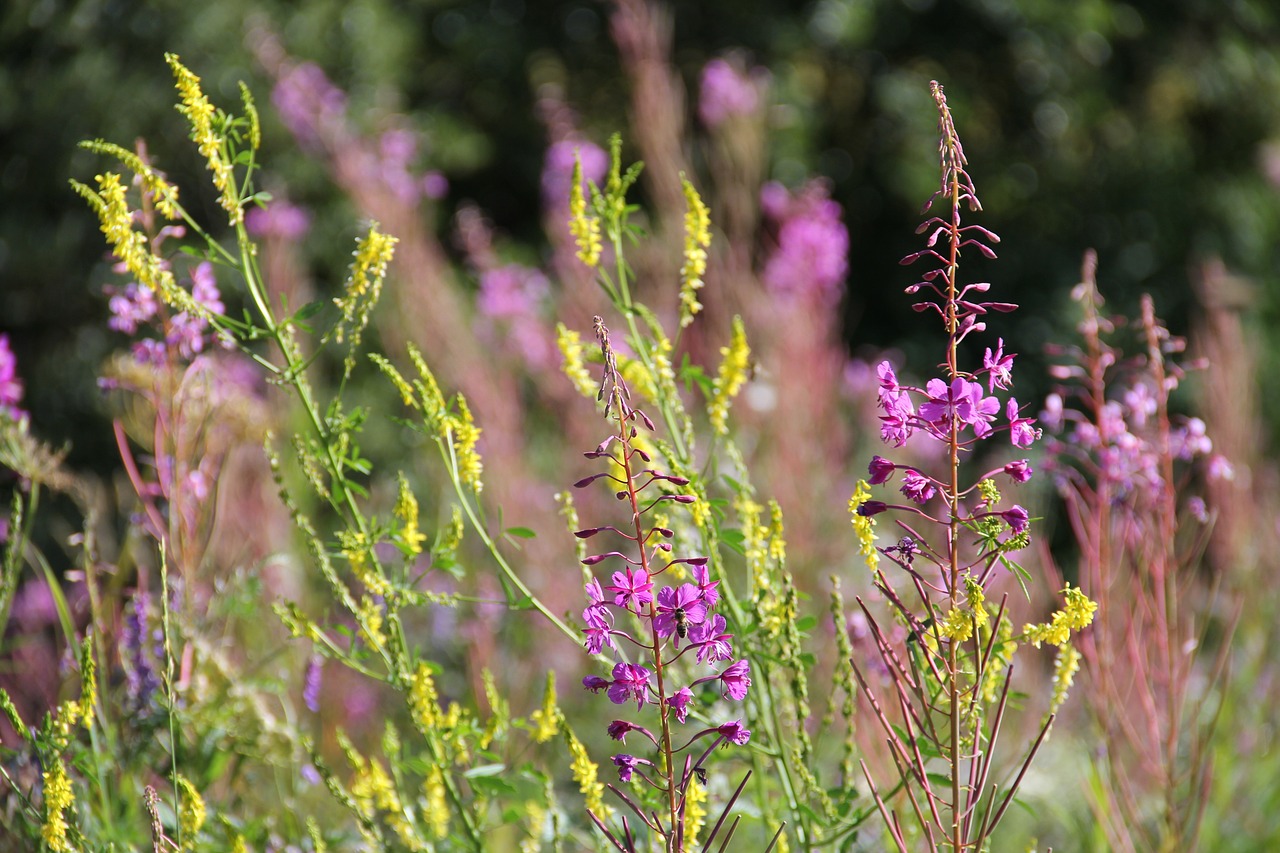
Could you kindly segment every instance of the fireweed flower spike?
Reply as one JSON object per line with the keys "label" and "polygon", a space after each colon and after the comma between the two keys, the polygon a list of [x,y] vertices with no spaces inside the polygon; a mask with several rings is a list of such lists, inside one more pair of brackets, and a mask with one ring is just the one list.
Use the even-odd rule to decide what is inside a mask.
{"label": "fireweed flower spike", "polygon": [[[610,540],[581,561],[590,568],[606,560],[622,562],[607,585],[592,576],[585,585],[587,605],[583,612],[586,651],[594,656],[611,647],[638,661],[618,661],[608,677],[587,675],[582,687],[595,694],[603,691],[610,702],[656,716],[659,725],[646,727],[632,720],[615,719],[608,726],[609,736],[621,742],[629,733],[638,733],[655,746],[657,754],[653,760],[623,753],[611,757],[623,783],[637,775],[649,783],[633,795],[656,797],[662,804],[634,811],[673,848],[685,836],[685,801],[693,775],[680,769],[695,758],[698,769],[706,756],[682,755],[700,735],[677,737],[673,728],[686,723],[697,702],[695,686],[713,681],[726,701],[741,702],[751,686],[749,663],[742,659],[721,668],[734,654],[725,618],[714,612],[720,597],[706,557],[677,555],[669,522],[654,521],[650,510],[657,505],[691,506],[694,498],[681,492],[689,480],[657,469],[655,459],[637,444],[641,431],[654,432],[653,422],[634,405],[603,321],[597,316],[595,326],[604,368],[598,396],[614,431],[585,457],[607,466],[604,472],[581,478],[574,485],[579,488],[606,486],[630,515],[625,523],[585,528],[576,532],[577,539],[593,543]],[[709,729],[718,742],[745,744],[751,735],[737,720]],[[692,581],[664,584],[671,567],[691,567]],[[690,665],[708,672],[685,685],[678,681]],[[686,657],[678,670],[672,666],[680,657]],[[632,794],[620,794],[630,807]],[[598,823],[601,816],[592,808],[591,813]]]}
{"label": "fireweed flower spike", "polygon": [[[924,207],[927,217],[916,232],[926,236],[925,248],[902,259],[904,267],[924,260],[930,267],[905,291],[920,300],[912,308],[939,317],[946,333],[941,375],[926,379],[922,388],[903,382],[887,360],[877,367],[882,440],[896,448],[915,442],[939,442],[945,449],[939,471],[921,471],[890,458],[875,456],[849,503],[857,538],[879,591],[912,630],[906,647],[897,646],[863,605],[881,659],[891,697],[876,697],[856,657],[851,663],[882,726],[918,823],[915,837],[931,839],[929,849],[984,849],[1013,792],[1001,790],[998,800],[987,777],[991,752],[1006,704],[1010,659],[1003,651],[992,654],[997,638],[1013,636],[1004,600],[990,607],[987,586],[999,565],[1012,570],[1024,583],[1031,578],[1009,557],[1029,542],[1030,514],[1020,505],[1003,502],[993,478],[1003,474],[1017,487],[1033,474],[1026,459],[1013,460],[973,480],[962,479],[962,461],[978,444],[1006,430],[1014,449],[1028,448],[1042,436],[1034,418],[1023,417],[1016,399],[1006,395],[1013,386],[1015,354],[1006,352],[1003,337],[986,348],[980,365],[961,365],[960,342],[985,331],[988,317],[1014,310],[1016,305],[984,299],[991,286],[988,282],[965,283],[959,279],[961,255],[994,259],[998,236],[983,227],[962,222],[961,210],[982,210],[942,87],[935,82],[930,87],[938,110],[940,186]],[[1027,627],[1027,638],[1055,642],[1088,624],[1095,604],[1072,601],[1055,624]],[[911,534],[890,545],[876,545],[874,527],[885,513]],[[908,850],[901,829],[864,764],[864,773],[900,851]],[[893,504],[875,498],[871,487],[886,485],[896,476],[909,503]],[[739,688],[739,661],[719,676],[726,696],[735,697]],[[892,578],[875,558],[881,553],[904,572]],[[941,768],[923,758],[919,739],[927,741]],[[946,509],[931,515],[922,508],[937,499]],[[1043,732],[1025,756],[1024,771],[1043,738]]]}

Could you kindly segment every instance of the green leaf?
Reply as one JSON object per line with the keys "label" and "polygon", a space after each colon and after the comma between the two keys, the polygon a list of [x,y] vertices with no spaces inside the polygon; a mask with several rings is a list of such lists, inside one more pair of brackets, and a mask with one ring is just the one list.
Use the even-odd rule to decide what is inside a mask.
{"label": "green leaf", "polygon": [[499,776],[479,776],[468,779],[470,785],[478,794],[501,795],[509,795],[517,793],[515,787]]}
{"label": "green leaf", "polygon": [[813,615],[808,615],[797,620],[796,626],[799,631],[804,632],[810,631],[817,625],[818,621],[817,617]]}
{"label": "green leaf", "polygon": [[298,321],[306,320],[319,313],[327,307],[328,303],[318,300],[306,304],[294,314],[293,320]]}
{"label": "green leaf", "polygon": [[537,537],[536,532],[526,527],[520,527],[518,526],[505,529],[504,534],[511,537],[516,537],[524,539],[532,539]]}

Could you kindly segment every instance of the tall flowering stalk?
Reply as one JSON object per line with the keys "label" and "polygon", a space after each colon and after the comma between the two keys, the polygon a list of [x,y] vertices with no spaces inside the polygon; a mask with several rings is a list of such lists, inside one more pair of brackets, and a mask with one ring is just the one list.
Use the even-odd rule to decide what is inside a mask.
{"label": "tall flowering stalk", "polygon": [[[918,387],[900,382],[889,362],[878,365],[882,439],[896,449],[912,442],[940,442],[945,449],[941,471],[931,474],[877,455],[850,503],[860,544],[872,567],[875,585],[907,629],[905,642],[896,642],[858,598],[892,692],[887,698],[871,687],[865,666],[852,661],[865,698],[882,727],[915,825],[904,821],[862,761],[864,775],[898,850],[981,850],[1005,812],[1054,718],[1050,713],[1010,784],[992,781],[996,743],[1007,706],[1013,655],[1018,640],[1062,646],[1092,619],[1094,604],[1068,587],[1065,607],[1044,625],[1028,625],[1014,637],[1005,595],[993,609],[987,593],[1006,568],[1025,582],[1027,575],[1010,556],[1028,545],[1029,512],[1003,500],[996,477],[1016,485],[1028,481],[1032,471],[1026,459],[1016,459],[974,477],[963,477],[963,461],[984,443],[1004,433],[1016,451],[1029,447],[1041,436],[1034,419],[1024,417],[1015,397],[1002,394],[1011,388],[1014,354],[1004,352],[1003,340],[986,350],[979,368],[963,368],[959,347],[968,336],[986,331],[986,316],[1014,310],[1013,304],[983,300],[988,282],[962,283],[959,263],[965,250],[992,260],[998,237],[982,226],[962,224],[961,209],[982,210],[942,88],[936,81],[930,87],[939,112],[941,186],[924,206],[926,212],[940,202],[944,211],[925,220],[916,233],[929,233],[925,248],[902,259],[903,266],[926,260],[933,266],[906,293],[925,297],[913,307],[940,317],[947,335],[941,375]],[[875,516],[891,511],[902,534],[895,544],[878,546],[875,539]],[[885,484],[897,476],[906,502],[891,504],[872,498],[871,486]],[[891,574],[881,567],[880,555],[899,570]]]}
{"label": "tall flowering stalk", "polygon": [[1080,585],[1096,597],[1129,603],[1124,620],[1107,620],[1080,643],[1086,700],[1105,747],[1096,752],[1091,804],[1112,850],[1195,850],[1214,779],[1214,737],[1224,696],[1234,619],[1200,564],[1212,528],[1207,486],[1233,477],[1232,465],[1215,452],[1203,420],[1170,413],[1170,395],[1181,384],[1188,366],[1180,361],[1186,341],[1171,334],[1156,317],[1152,297],[1144,295],[1136,324],[1138,355],[1127,358],[1116,342],[1126,329],[1120,321],[1106,316],[1096,282],[1096,256],[1086,254],[1081,282],[1072,295],[1081,308],[1080,345],[1051,350],[1062,361],[1053,371],[1064,382],[1047,400],[1043,420],[1050,433],[1048,458],[1072,531],[1080,547]]}
{"label": "tall flowering stalk", "polygon": [[[604,364],[600,396],[614,432],[585,457],[606,462],[607,470],[577,481],[579,489],[606,480],[631,517],[621,527],[609,525],[576,531],[578,539],[592,539],[600,534],[623,539],[625,550],[592,554],[581,560],[587,567],[610,561],[624,564],[604,587],[594,575],[585,586],[590,605],[583,611],[587,651],[596,656],[609,647],[619,658],[608,679],[594,674],[583,679],[584,688],[597,693],[603,690],[613,704],[623,706],[635,700],[637,713],[652,705],[658,716],[657,731],[623,718],[608,724],[609,736],[623,743],[629,734],[648,740],[656,752],[654,760],[620,752],[611,758],[623,783],[640,779],[642,802],[651,793],[663,802],[665,817],[641,805],[632,795],[610,786],[642,822],[664,840],[667,851],[684,851],[695,839],[686,833],[691,787],[706,776],[706,759],[722,744],[746,745],[752,735],[739,718],[706,725],[694,724],[690,734],[679,733],[699,703],[693,691],[706,684],[728,701],[743,702],[752,683],[747,659],[733,660],[732,634],[728,633],[725,618],[713,612],[721,596],[702,556],[676,557],[672,542],[674,531],[655,520],[663,504],[692,505],[698,498],[680,491],[690,480],[654,469],[639,429],[654,432],[651,419],[633,405],[631,393],[621,373],[603,319],[595,317],[595,329]],[[593,810],[592,819],[620,851],[637,847],[625,817],[620,840]],[[691,663],[705,673],[677,687]],[[677,583],[688,567],[693,582]],[[698,693],[704,699],[715,694],[705,688]],[[742,789],[741,785],[726,807],[726,813]],[[633,653],[642,663],[628,662]],[[654,587],[666,578],[673,583]]]}

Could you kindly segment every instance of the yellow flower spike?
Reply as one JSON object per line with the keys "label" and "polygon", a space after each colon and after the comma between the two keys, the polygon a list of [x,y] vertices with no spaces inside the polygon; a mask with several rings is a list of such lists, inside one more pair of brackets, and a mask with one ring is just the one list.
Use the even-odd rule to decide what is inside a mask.
{"label": "yellow flower spike", "polygon": [[772,498],[769,502],[770,516],[769,535],[769,555],[773,560],[781,562],[785,559],[786,549],[786,543],[783,535],[784,531],[782,511],[779,503]]}
{"label": "yellow flower spike", "polygon": [[93,635],[89,634],[82,645],[80,661],[82,684],[79,705],[82,717],[81,721],[86,729],[91,728],[95,718],[97,694],[96,667],[96,661],[93,652]]}
{"label": "yellow flower spike", "polygon": [[1065,701],[1074,679],[1074,675],[1080,669],[1081,654],[1069,643],[1064,643],[1059,649],[1055,662],[1053,682],[1053,690],[1049,712],[1054,713]]}
{"label": "yellow flower spike", "polygon": [[579,333],[566,327],[563,323],[557,323],[556,331],[557,333],[556,342],[563,358],[562,371],[577,391],[585,397],[595,398],[598,388],[585,364],[585,350]]}
{"label": "yellow flower spike", "polygon": [[424,816],[435,838],[440,839],[447,837],[449,831],[450,815],[447,802],[447,795],[442,769],[438,766],[432,766],[423,784],[425,802],[424,811]]}
{"label": "yellow flower spike", "polygon": [[369,593],[378,596],[386,596],[391,590],[390,582],[378,572],[371,559],[371,543],[367,535],[358,531],[343,530],[337,533],[342,556],[348,561],[354,575]]}
{"label": "yellow flower spike", "polygon": [[728,435],[727,417],[730,404],[746,382],[750,364],[750,349],[747,342],[744,324],[740,316],[734,316],[730,344],[720,349],[723,358],[713,385],[712,398],[708,405],[708,413],[713,428],[721,435]]}
{"label": "yellow flower spike", "polygon": [[706,804],[708,800],[708,794],[704,786],[700,783],[695,775],[690,781],[687,790],[685,802],[685,831],[687,844],[689,849],[695,849],[697,838],[704,825],[707,814]]}
{"label": "yellow flower spike", "polygon": [[414,395],[414,389],[398,370],[384,357],[377,353],[371,353],[370,358],[388,378],[392,383],[401,397],[403,404],[408,407],[415,407],[416,399]]}
{"label": "yellow flower spike", "polygon": [[583,186],[583,175],[580,154],[575,151],[575,155],[569,206],[570,218],[570,230],[578,248],[577,256],[587,267],[594,268],[598,266],[602,249],[600,226],[598,218],[588,215],[586,198]]}
{"label": "yellow flower spike", "polygon": [[711,241],[709,210],[690,181],[681,174],[681,179],[687,207],[684,222],[685,227],[683,261],[681,272],[680,311],[680,327],[685,328],[693,322],[694,317],[703,307],[697,298],[697,293],[704,285],[703,279],[707,266],[707,250]]}
{"label": "yellow flower spike", "polygon": [[456,443],[457,463],[461,479],[478,494],[483,490],[483,482],[481,476],[483,469],[482,459],[475,448],[482,431],[475,423],[465,398],[460,393],[456,397],[458,414],[451,419]]}
{"label": "yellow flower spike", "polygon": [[386,643],[386,637],[382,630],[383,620],[383,615],[381,607],[375,599],[365,594],[362,598],[356,615],[369,643],[376,647],[383,647]]}
{"label": "yellow flower spike", "polygon": [[977,626],[985,626],[989,620],[989,615],[985,605],[985,590],[977,580],[971,576],[965,576],[966,603],[968,608],[971,612]]}
{"label": "yellow flower spike", "polygon": [[68,825],[65,818],[65,813],[74,803],[74,794],[61,756],[55,756],[43,773],[44,808],[45,812],[42,828],[42,838],[48,849],[57,853],[74,850],[67,840]]}
{"label": "yellow flower spike", "polygon": [[9,694],[4,690],[0,688],[0,709],[20,739],[27,742],[31,741],[32,737],[29,730],[19,714]]}
{"label": "yellow flower spike", "polygon": [[869,568],[874,571],[878,568],[879,554],[875,546],[875,523],[873,517],[858,515],[858,509],[863,503],[871,498],[870,486],[865,479],[860,479],[857,483],[848,505],[851,515],[851,523],[855,530],[860,552],[863,556]]}
{"label": "yellow flower spike", "polygon": [[351,334],[353,350],[359,343],[362,333],[367,324],[380,295],[387,268],[394,254],[398,238],[381,232],[376,222],[370,225],[368,233],[357,242],[349,274],[342,295],[334,298],[334,303],[343,312],[335,333],[335,339],[341,344],[347,334]]}
{"label": "yellow flower spike", "polygon": [[172,272],[163,261],[152,253],[145,235],[133,229],[133,215],[126,198],[127,189],[118,173],[108,172],[95,176],[97,190],[75,181],[71,182],[73,189],[87,201],[99,217],[101,229],[112,248],[113,255],[125,266],[132,277],[142,286],[149,288],[168,306],[200,316],[207,316],[207,310],[184,289],[178,286]]}
{"label": "yellow flower spike", "polygon": [[548,671],[547,676],[542,707],[531,714],[530,721],[533,725],[533,738],[536,743],[546,743],[558,734],[563,715],[557,704],[555,676],[553,671]]}
{"label": "yellow flower spike", "polygon": [[441,718],[438,695],[431,670],[426,663],[420,661],[410,682],[409,700],[411,719],[425,737],[439,725]]}
{"label": "yellow flower spike", "polygon": [[1091,601],[1079,588],[1074,588],[1067,584],[1063,591],[1065,599],[1064,615],[1067,625],[1073,630],[1081,630],[1091,624],[1098,606],[1096,602]]}
{"label": "yellow flower spike", "polygon": [[590,760],[585,747],[566,726],[564,732],[571,759],[571,773],[585,799],[585,807],[602,820],[611,815],[613,810],[603,802],[605,788],[598,778],[598,765]]}
{"label": "yellow flower spike", "polygon": [[183,841],[182,850],[196,850],[196,837],[205,822],[207,814],[206,806],[197,788],[188,780],[180,774],[177,778],[177,785],[180,795],[179,820]]}
{"label": "yellow flower spike", "polygon": [[165,57],[175,76],[175,85],[181,101],[177,109],[187,120],[191,128],[191,138],[207,161],[207,166],[213,177],[213,182],[220,194],[220,204],[229,214],[231,227],[243,222],[243,212],[237,196],[233,169],[223,150],[223,140],[213,129],[214,108],[201,89],[200,78],[183,65],[176,54],[166,52]]}
{"label": "yellow flower spike", "polygon": [[939,624],[938,629],[940,636],[953,641],[966,642],[973,636],[974,617],[962,607],[954,607],[948,613],[944,620]]}
{"label": "yellow flower spike", "polygon": [[251,92],[244,82],[240,80],[239,85],[242,102],[246,117],[249,123],[249,141],[251,150],[258,150],[261,143],[261,131],[259,114]]}
{"label": "yellow flower spike", "polygon": [[418,556],[422,551],[427,536],[420,532],[418,524],[419,507],[415,496],[410,488],[407,480],[402,471],[399,475],[399,490],[397,500],[393,512],[401,523],[401,528],[398,534],[400,541],[409,549],[411,556]]}
{"label": "yellow flower spike", "polygon": [[157,210],[170,221],[180,218],[176,207],[179,195],[178,187],[169,183],[163,174],[146,163],[135,153],[120,146],[100,139],[80,142],[80,147],[116,158],[136,175],[143,188],[152,198]]}

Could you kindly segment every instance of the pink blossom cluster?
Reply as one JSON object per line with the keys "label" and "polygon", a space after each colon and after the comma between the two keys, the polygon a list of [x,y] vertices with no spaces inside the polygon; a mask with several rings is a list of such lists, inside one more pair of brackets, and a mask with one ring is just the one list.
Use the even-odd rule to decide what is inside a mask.
{"label": "pink blossom cluster", "polygon": [[[121,289],[109,288],[110,329],[134,336],[147,325],[161,334],[160,338],[145,338],[135,341],[132,346],[133,355],[140,363],[160,365],[175,357],[190,361],[216,339],[205,316],[183,311],[168,316],[152,288],[136,283],[130,283]],[[225,314],[212,264],[206,261],[199,264],[192,271],[191,292],[193,299],[214,314]]]}
{"label": "pink blossom cluster", "polygon": [[834,308],[843,295],[848,266],[849,234],[842,220],[842,210],[839,204],[831,199],[829,187],[823,181],[813,181],[794,194],[777,182],[766,184],[761,191],[762,210],[775,229],[775,244],[766,259],[762,277],[769,292],[780,298],[806,298]]}
{"label": "pink blossom cluster", "polygon": [[[584,586],[589,605],[582,611],[586,651],[595,656],[610,648],[617,657],[609,678],[594,674],[583,678],[583,686],[594,693],[602,691],[615,706],[635,702],[638,712],[650,704],[660,711],[663,734],[669,732],[669,715],[684,725],[703,685],[715,689],[724,700],[744,701],[751,684],[749,660],[735,658],[726,619],[714,611],[720,600],[719,581],[710,576],[707,557],[674,557],[672,529],[644,521],[646,515],[663,504],[690,505],[698,498],[679,492],[690,480],[658,470],[647,453],[633,443],[639,425],[650,431],[655,428],[647,415],[631,406],[629,392],[617,370],[603,324],[596,318],[606,362],[606,386],[619,429],[585,457],[609,463],[607,470],[581,479],[573,485],[581,489],[601,480],[609,482],[617,499],[630,505],[632,519],[625,529],[611,525],[581,529],[575,535],[585,541],[601,535],[623,539],[628,552],[613,549],[588,556],[581,562],[588,567],[611,561],[623,563],[606,586],[595,576]],[[705,737],[711,741],[700,758],[687,757],[681,788],[691,771],[701,771],[704,758],[720,743],[746,744],[751,733],[737,720],[699,730],[673,751],[670,740],[637,723],[619,719],[609,725],[609,735],[621,743],[633,731],[670,755],[687,750]],[[677,688],[673,665],[685,658],[711,671]],[[652,762],[622,753],[613,757],[623,782]],[[662,577],[687,572],[692,580],[662,584]]]}

